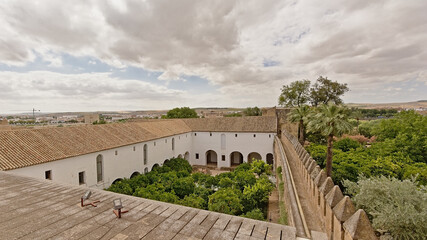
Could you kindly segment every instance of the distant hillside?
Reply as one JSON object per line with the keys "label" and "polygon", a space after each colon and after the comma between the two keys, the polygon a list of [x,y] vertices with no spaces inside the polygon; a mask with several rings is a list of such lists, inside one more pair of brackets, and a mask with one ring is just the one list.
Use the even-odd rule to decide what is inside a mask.
{"label": "distant hillside", "polygon": [[414,102],[394,103],[351,103],[345,104],[349,107],[354,107],[366,109],[385,109],[389,108],[398,109],[417,109],[422,108],[426,109],[427,107],[427,100],[422,100]]}

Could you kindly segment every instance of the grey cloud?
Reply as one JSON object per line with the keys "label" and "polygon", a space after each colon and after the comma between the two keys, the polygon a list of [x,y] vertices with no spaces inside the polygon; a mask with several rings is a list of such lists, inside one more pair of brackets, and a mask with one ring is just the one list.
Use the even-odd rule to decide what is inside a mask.
{"label": "grey cloud", "polygon": [[[63,52],[74,55],[90,55],[110,64],[137,66],[148,70],[164,72],[159,80],[181,80],[181,75],[195,75],[208,79],[211,84],[219,86],[222,95],[217,97],[233,99],[234,91],[250,93],[254,96],[252,102],[262,101],[275,105],[277,98],[276,93],[282,84],[301,79],[314,79],[319,75],[326,75],[333,79],[355,86],[355,91],[376,84],[404,81],[414,77],[425,83],[427,52],[425,45],[427,41],[427,2],[422,0],[404,1],[362,1],[344,2],[337,0],[329,0],[316,5],[309,1],[242,0],[222,1],[185,0],[181,1],[152,0],[142,1],[47,1],[42,4],[19,0],[7,3],[0,3],[0,21],[7,31],[0,34],[0,63],[32,61],[31,53],[51,51],[55,53]],[[72,84],[63,80],[52,81],[38,86],[40,90],[67,96],[114,96],[119,98],[142,97],[136,89],[124,83],[113,84],[114,78],[103,85],[100,79],[96,85],[86,83],[92,79],[86,79]],[[266,68],[262,65],[266,58],[279,62],[280,66]],[[143,97],[157,99],[166,95],[145,91]],[[249,99],[242,94],[235,101],[242,104]],[[78,75],[82,80],[86,76]]]}

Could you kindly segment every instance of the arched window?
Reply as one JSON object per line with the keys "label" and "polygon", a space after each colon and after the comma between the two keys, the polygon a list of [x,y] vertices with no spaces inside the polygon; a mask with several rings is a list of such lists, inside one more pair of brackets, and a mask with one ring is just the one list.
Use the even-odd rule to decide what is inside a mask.
{"label": "arched window", "polygon": [[175,150],[175,140],[176,139],[172,138],[172,150]]}
{"label": "arched window", "polygon": [[148,173],[148,169],[147,166],[144,170],[144,174]]}
{"label": "arched window", "polygon": [[148,149],[147,144],[145,144],[143,148],[143,155],[144,165],[148,164],[147,163],[147,147]]}
{"label": "arched window", "polygon": [[236,151],[230,154],[230,158],[231,166],[235,166],[239,165],[243,163],[243,156],[240,152]]}
{"label": "arched window", "polygon": [[254,160],[260,160],[262,159],[260,154],[256,152],[253,152],[249,154],[248,157],[248,163],[250,163]]}
{"label": "arched window", "polygon": [[221,149],[224,150],[226,149],[226,135],[225,134],[221,134]]}
{"label": "arched window", "polygon": [[103,180],[103,157],[100,153],[96,158],[97,175],[97,182],[102,182]]}

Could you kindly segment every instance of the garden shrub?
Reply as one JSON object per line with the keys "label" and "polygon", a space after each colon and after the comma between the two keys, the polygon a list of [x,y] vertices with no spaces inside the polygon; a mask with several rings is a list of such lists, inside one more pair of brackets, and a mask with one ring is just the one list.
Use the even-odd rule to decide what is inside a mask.
{"label": "garden shrub", "polygon": [[427,189],[425,186],[419,187],[414,179],[401,181],[396,178],[383,176],[368,178],[361,175],[357,183],[349,181],[343,181],[348,193],[353,196],[353,200],[358,208],[362,208],[367,212],[368,216],[372,219],[373,227],[377,229],[387,230],[396,239],[424,239],[427,235]]}

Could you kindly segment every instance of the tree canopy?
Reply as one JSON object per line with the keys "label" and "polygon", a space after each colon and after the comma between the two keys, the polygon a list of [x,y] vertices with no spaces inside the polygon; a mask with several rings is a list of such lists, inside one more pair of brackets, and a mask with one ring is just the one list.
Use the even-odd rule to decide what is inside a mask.
{"label": "tree canopy", "polygon": [[306,105],[302,105],[291,110],[288,116],[288,120],[291,122],[294,122],[298,123],[298,138],[300,143],[304,145],[305,139],[305,131],[306,119],[310,113],[310,107]]}
{"label": "tree canopy", "polygon": [[279,97],[279,105],[289,107],[299,107],[306,104],[310,102],[312,106],[318,106],[322,104],[327,104],[331,103],[338,104],[342,104],[343,102],[341,96],[349,90],[346,84],[341,84],[336,81],[329,80],[327,77],[320,76],[313,85],[314,86],[310,87],[310,81],[308,80],[295,81],[288,85],[284,85],[281,90],[281,94]]}
{"label": "tree canopy", "polygon": [[293,82],[289,85],[284,85],[281,90],[281,94],[279,97],[279,105],[289,107],[299,107],[307,103],[310,99],[310,94],[309,90],[310,86],[310,81],[308,80],[300,80],[302,81],[297,81]]}
{"label": "tree canopy", "polygon": [[201,173],[192,173],[192,168],[186,160],[182,159],[171,159],[162,166],[154,169],[149,173],[138,175],[130,179],[125,179],[110,186],[107,190],[120,193],[188,206],[203,209],[252,218],[261,220],[265,220],[265,215],[267,208],[268,198],[275,185],[268,180],[267,174],[271,174],[271,166],[260,160],[256,160],[250,164],[246,163],[241,164],[232,172],[227,172],[214,176]]}
{"label": "tree canopy", "polygon": [[349,132],[352,130],[352,126],[349,121],[349,114],[348,109],[342,106],[334,105],[327,105],[323,104],[308,116],[309,121],[307,127],[309,131],[314,132],[319,132],[327,138],[327,147],[326,168],[326,172],[327,176],[332,176],[332,156],[333,138]]}
{"label": "tree canopy", "polygon": [[243,112],[246,116],[260,116],[262,115],[262,111],[257,107],[255,106],[254,108],[250,107],[246,108]]}
{"label": "tree canopy", "polygon": [[175,108],[171,110],[168,111],[165,118],[169,118],[167,119],[174,118],[198,118],[198,116],[195,110],[188,107],[184,107],[180,108]]}
{"label": "tree canopy", "polygon": [[320,76],[312,88],[310,88],[310,100],[312,105],[315,106],[332,103],[337,104],[342,104],[343,102],[341,98],[340,98],[345,92],[349,91],[347,84],[341,84],[335,81],[330,80],[326,77]]}
{"label": "tree canopy", "polygon": [[356,204],[356,206],[364,209],[372,220],[373,228],[387,230],[396,239],[424,239],[427,235],[427,188],[423,187],[419,188],[414,180],[404,180],[402,181],[392,177],[389,178],[384,176],[368,178],[360,176],[358,182],[345,181],[344,185],[347,187],[347,192],[353,196],[353,200]]}

